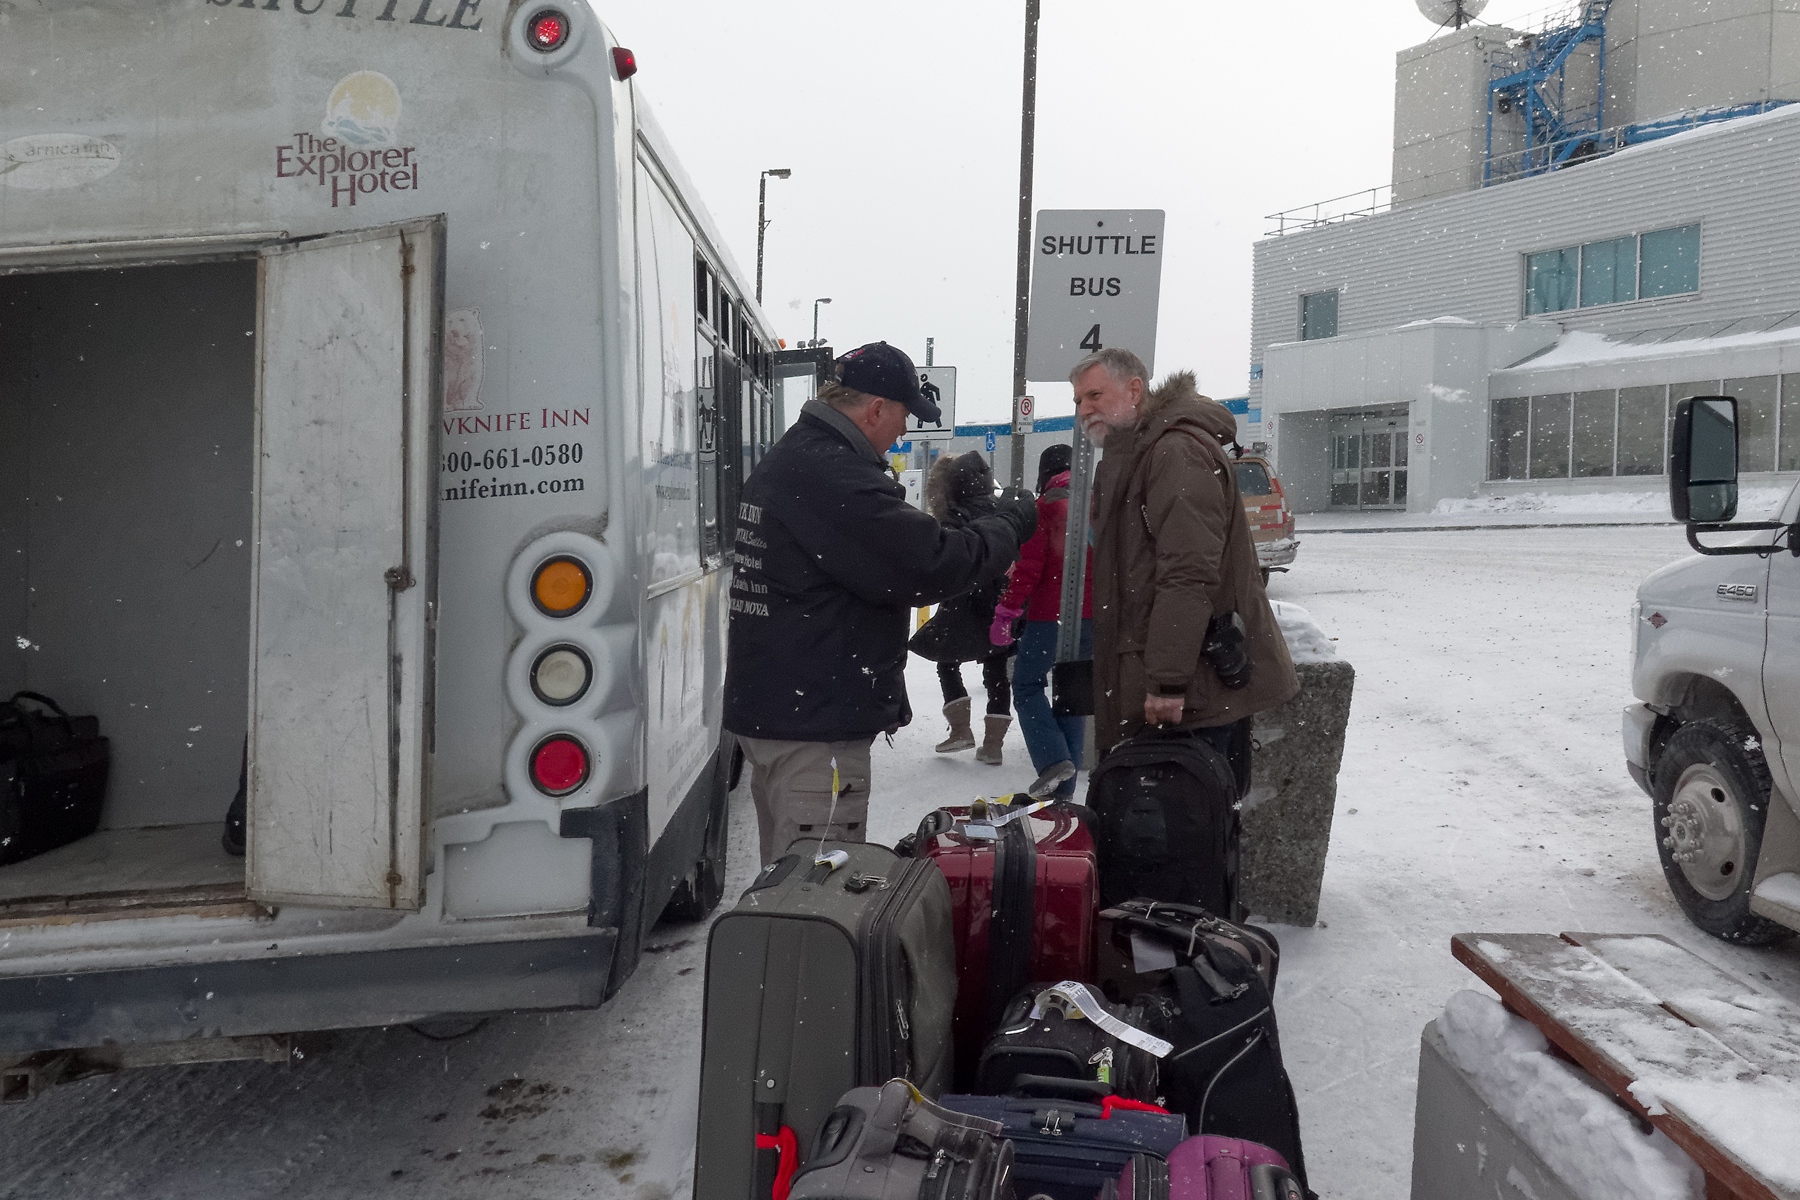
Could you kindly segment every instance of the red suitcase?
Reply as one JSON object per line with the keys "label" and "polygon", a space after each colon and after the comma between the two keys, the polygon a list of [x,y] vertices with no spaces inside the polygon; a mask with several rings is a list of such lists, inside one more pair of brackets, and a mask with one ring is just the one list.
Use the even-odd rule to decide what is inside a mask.
{"label": "red suitcase", "polygon": [[[920,826],[915,852],[936,862],[951,887],[959,980],[958,998],[953,1021],[958,1087],[972,1087],[979,1054],[1012,997],[1032,981],[1095,980],[1095,922],[1099,893],[1094,840],[1074,805],[1054,803],[1025,814],[996,801],[970,808],[939,809]],[[1017,795],[1020,808],[1036,804],[1031,796]]]}

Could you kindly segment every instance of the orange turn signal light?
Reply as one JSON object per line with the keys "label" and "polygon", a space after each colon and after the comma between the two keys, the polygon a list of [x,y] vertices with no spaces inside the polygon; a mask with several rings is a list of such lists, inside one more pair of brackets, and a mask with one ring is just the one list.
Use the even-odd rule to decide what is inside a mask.
{"label": "orange turn signal light", "polygon": [[557,557],[548,560],[537,568],[532,581],[532,598],[539,610],[549,615],[558,617],[572,615],[583,607],[591,595],[592,585],[591,577],[586,567],[577,560],[569,557]]}

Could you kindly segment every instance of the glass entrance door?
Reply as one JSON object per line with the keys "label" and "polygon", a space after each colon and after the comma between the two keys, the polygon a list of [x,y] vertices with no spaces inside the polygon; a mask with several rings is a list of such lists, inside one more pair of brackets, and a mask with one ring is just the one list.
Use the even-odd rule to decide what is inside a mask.
{"label": "glass entrance door", "polygon": [[1404,509],[1408,498],[1409,416],[1404,406],[1394,409],[1334,413],[1331,422],[1332,465],[1331,507],[1335,509]]}

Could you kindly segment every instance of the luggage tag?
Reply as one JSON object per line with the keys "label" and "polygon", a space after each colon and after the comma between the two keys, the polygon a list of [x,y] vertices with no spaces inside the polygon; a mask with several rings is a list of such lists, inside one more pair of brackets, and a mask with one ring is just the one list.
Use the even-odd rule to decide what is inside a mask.
{"label": "luggage tag", "polygon": [[1140,931],[1132,929],[1130,935],[1134,971],[1139,974],[1146,974],[1156,971],[1176,968],[1177,961],[1174,949],[1163,941],[1149,937]]}
{"label": "luggage tag", "polygon": [[[1053,803],[1053,799],[1043,799],[1028,805],[1017,807],[1000,806],[1000,810],[997,814],[995,802],[979,797],[976,804],[971,806],[971,816],[962,829],[964,836],[973,840],[997,840],[999,828],[1038,811]],[[978,810],[983,815],[978,820],[975,815]]]}
{"label": "luggage tag", "polygon": [[1167,1056],[1173,1049],[1173,1044],[1126,1023],[1107,1011],[1105,1005],[1085,983],[1065,980],[1037,994],[1030,1016],[1033,1021],[1043,1018],[1047,1000],[1066,1013],[1070,1006],[1080,1015],[1093,1021],[1097,1027],[1112,1036],[1160,1058]]}

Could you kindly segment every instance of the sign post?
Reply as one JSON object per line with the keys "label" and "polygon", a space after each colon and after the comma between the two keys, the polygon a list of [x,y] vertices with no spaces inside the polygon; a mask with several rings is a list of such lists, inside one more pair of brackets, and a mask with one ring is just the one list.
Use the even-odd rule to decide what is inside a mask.
{"label": "sign post", "polygon": [[1034,380],[1062,380],[1085,355],[1110,346],[1130,349],[1144,361],[1147,371],[1153,368],[1164,243],[1163,210],[1041,210],[1037,215],[1025,376]]}
{"label": "sign post", "polygon": [[909,412],[903,440],[916,441],[949,440],[955,433],[956,368],[952,366],[939,366],[931,365],[918,369],[921,390],[926,397],[935,401],[941,411],[941,420],[936,424],[924,424],[919,417]]}
{"label": "sign post", "polygon": [[1033,396],[1019,396],[1015,400],[1012,428],[1013,435],[1018,436],[1032,433],[1034,428],[1034,420],[1035,402]]}

